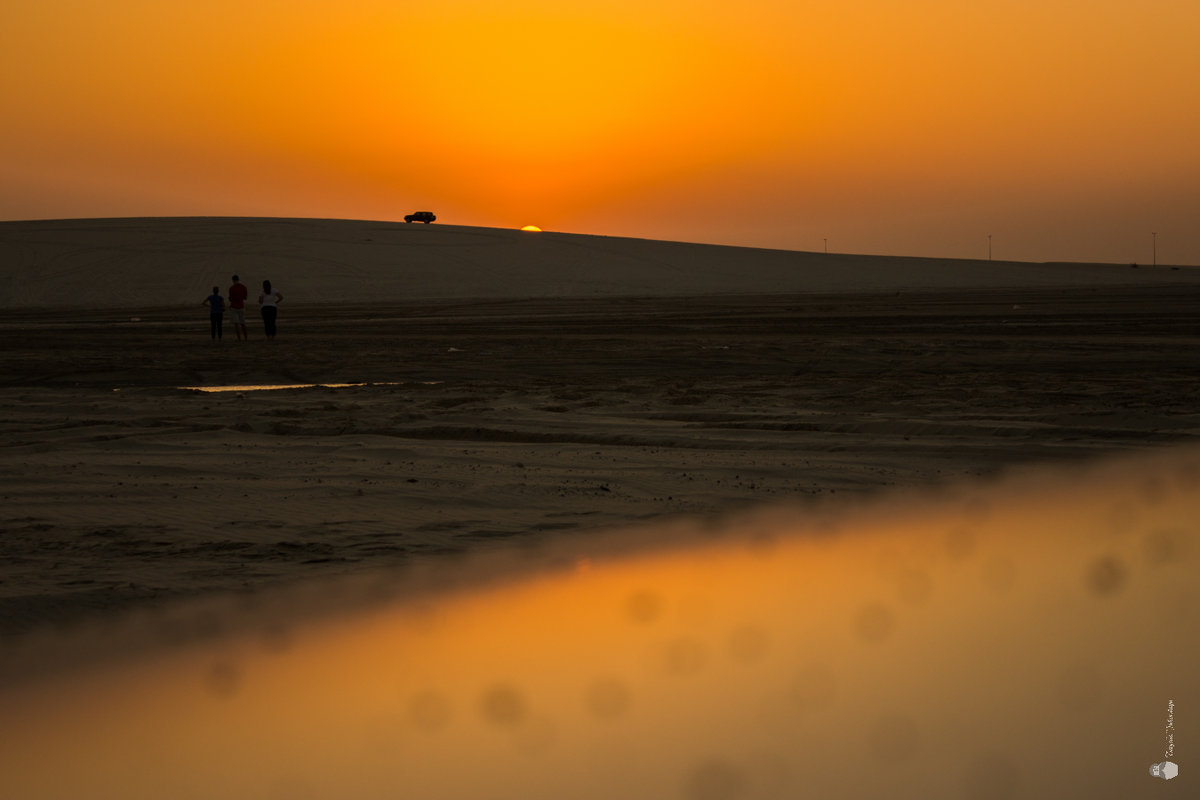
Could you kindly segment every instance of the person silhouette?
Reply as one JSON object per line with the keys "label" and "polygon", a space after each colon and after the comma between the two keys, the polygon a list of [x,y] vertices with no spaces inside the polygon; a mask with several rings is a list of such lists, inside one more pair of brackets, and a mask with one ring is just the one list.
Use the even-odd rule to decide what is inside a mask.
{"label": "person silhouette", "polygon": [[274,340],[276,333],[276,322],[278,310],[278,306],[284,299],[282,293],[273,288],[269,280],[263,280],[263,291],[260,292],[258,300],[261,310],[266,337],[270,340]]}
{"label": "person silhouette", "polygon": [[210,332],[212,340],[216,341],[222,339],[223,334],[222,325],[225,308],[225,303],[224,299],[219,292],[219,287],[215,286],[211,288],[213,293],[202,301],[201,305],[208,305],[210,310]]}
{"label": "person silhouette", "polygon": [[248,297],[248,288],[241,283],[238,275],[232,275],[233,284],[229,290],[229,304],[231,321],[234,327],[236,336],[238,340],[248,339],[248,334],[245,322],[245,312],[244,307],[245,301]]}

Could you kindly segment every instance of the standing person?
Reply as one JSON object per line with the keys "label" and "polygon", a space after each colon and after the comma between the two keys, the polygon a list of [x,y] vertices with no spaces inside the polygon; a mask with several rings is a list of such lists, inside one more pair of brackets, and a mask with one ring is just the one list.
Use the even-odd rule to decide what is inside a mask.
{"label": "standing person", "polygon": [[231,320],[238,340],[248,339],[248,335],[245,322],[245,314],[244,307],[245,301],[248,297],[248,289],[240,281],[238,275],[232,275],[233,284],[229,290],[229,304]]}
{"label": "standing person", "polygon": [[225,308],[224,298],[219,294],[219,287],[216,286],[212,287],[212,293],[200,304],[209,306],[210,312],[210,322],[211,338],[215,341],[220,340],[223,334],[222,325]]}
{"label": "standing person", "polygon": [[274,340],[276,333],[276,322],[278,306],[284,299],[282,293],[272,287],[270,280],[263,280],[263,289],[258,298],[264,323],[265,333],[269,340]]}

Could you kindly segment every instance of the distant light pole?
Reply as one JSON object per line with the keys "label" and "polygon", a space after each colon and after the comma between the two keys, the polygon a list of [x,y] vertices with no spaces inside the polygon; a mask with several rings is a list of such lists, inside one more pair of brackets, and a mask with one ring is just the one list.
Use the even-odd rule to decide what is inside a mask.
{"label": "distant light pole", "polygon": [[991,261],[992,259],[992,234],[988,234],[987,239],[988,237],[988,260]]}
{"label": "distant light pole", "polygon": [[1156,238],[1157,236],[1156,232],[1152,232],[1152,266],[1156,266]]}

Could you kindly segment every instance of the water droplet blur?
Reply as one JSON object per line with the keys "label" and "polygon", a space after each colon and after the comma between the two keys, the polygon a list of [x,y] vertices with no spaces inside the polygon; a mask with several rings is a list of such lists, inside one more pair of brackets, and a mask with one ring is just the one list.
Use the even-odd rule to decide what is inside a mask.
{"label": "water droplet blur", "polygon": [[527,712],[525,699],[521,693],[513,687],[501,684],[492,687],[485,691],[481,699],[481,709],[485,719],[493,724],[507,726],[517,725],[523,721]]}
{"label": "water droplet blur", "polygon": [[1127,579],[1127,571],[1123,563],[1116,556],[1105,556],[1095,560],[1088,568],[1086,575],[1086,585],[1091,592],[1099,596],[1115,595],[1121,591]]}
{"label": "water droplet blur", "polygon": [[236,664],[226,661],[221,661],[212,665],[206,677],[206,687],[213,695],[223,698],[232,698],[238,693],[241,687],[242,679],[241,671]]}
{"label": "water droplet blur", "polygon": [[1147,563],[1158,566],[1181,561],[1185,558],[1189,549],[1190,539],[1186,532],[1176,529],[1160,529],[1149,532],[1144,538],[1143,547]]}
{"label": "water droplet blur", "polygon": [[957,560],[966,559],[975,553],[977,546],[976,535],[967,528],[956,528],[947,533],[945,541],[945,552],[951,558]]}
{"label": "water droplet blur", "polygon": [[743,795],[746,787],[746,779],[741,770],[723,761],[709,760],[698,765],[686,778],[685,793],[689,800],[732,800]]}
{"label": "water droplet blur", "polygon": [[643,590],[635,593],[628,598],[626,605],[626,611],[630,619],[637,623],[649,623],[655,621],[661,616],[664,604],[659,594],[649,590]]}
{"label": "water droplet blur", "polygon": [[876,643],[882,642],[891,635],[895,624],[895,617],[888,607],[880,603],[871,603],[860,608],[857,612],[854,619],[854,629],[859,638],[867,642]]}

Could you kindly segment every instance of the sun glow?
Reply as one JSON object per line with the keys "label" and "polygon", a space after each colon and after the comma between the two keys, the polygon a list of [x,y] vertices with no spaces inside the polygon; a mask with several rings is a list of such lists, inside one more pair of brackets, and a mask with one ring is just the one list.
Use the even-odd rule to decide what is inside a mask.
{"label": "sun glow", "polygon": [[522,231],[537,232],[541,232],[542,230],[541,228],[535,225],[526,225],[521,228]]}
{"label": "sun glow", "polygon": [[[336,6],[301,0],[279,14],[275,3],[125,0],[138,13],[113,14],[107,4],[13,0],[0,11],[7,46],[0,50],[0,103],[8,112],[0,136],[0,219],[114,216],[249,215],[387,219],[397,206],[436,207],[457,225],[492,225],[535,212],[553,229],[804,249],[831,235],[855,251],[978,256],[979,238],[958,231],[991,229],[1006,241],[1005,257],[1141,259],[1151,230],[1160,232],[1158,259],[1196,261],[1193,228],[1200,120],[1197,83],[1200,4],[1149,0],[1134,13],[1119,0],[1057,4],[922,2],[920,14],[884,0],[761,0],[734,17],[716,0],[654,3],[464,0],[428,5],[349,0]],[[1153,130],[1111,120],[1138,120],[1153,108]],[[1079,9],[1087,7],[1087,35],[1078,35]]]}

